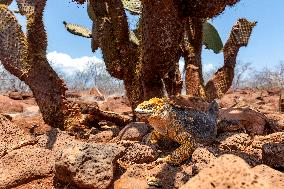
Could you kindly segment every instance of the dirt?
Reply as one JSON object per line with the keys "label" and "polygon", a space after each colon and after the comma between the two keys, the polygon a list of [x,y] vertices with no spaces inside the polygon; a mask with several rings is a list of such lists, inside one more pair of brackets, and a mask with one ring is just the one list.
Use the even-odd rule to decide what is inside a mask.
{"label": "dirt", "polygon": [[[135,189],[158,188],[229,188],[284,188],[284,114],[279,111],[279,105],[280,89],[275,88],[270,90],[254,89],[231,90],[219,101],[220,109],[218,133],[216,142],[209,146],[204,146],[196,149],[191,157],[179,166],[175,166],[162,162],[157,159],[167,155],[178,146],[175,142],[164,140],[157,145],[145,145],[145,140],[148,136],[151,129],[147,124],[135,122],[123,127],[118,127],[111,123],[100,123],[93,130],[89,140],[77,139],[65,132],[52,128],[44,123],[34,99],[31,94],[20,94],[0,95],[0,181],[0,188],[31,189],[35,188],[44,189],[75,189],[80,187],[93,188]],[[132,113],[128,100],[123,96],[106,98],[93,88],[91,91],[69,92],[69,98],[96,103],[101,109],[127,115]],[[177,103],[189,105],[187,98],[183,98]],[[100,171],[100,167],[107,167],[108,175]],[[103,155],[107,163],[95,158]],[[96,185],[98,183],[107,183],[108,186]],[[64,167],[67,171],[58,170],[58,167]],[[120,149],[119,153],[112,149]],[[61,154],[69,154],[66,158]],[[91,154],[98,154],[94,158]],[[204,110],[206,104],[201,106]],[[80,174],[78,178],[77,170]],[[111,149],[107,146],[112,145]]]}

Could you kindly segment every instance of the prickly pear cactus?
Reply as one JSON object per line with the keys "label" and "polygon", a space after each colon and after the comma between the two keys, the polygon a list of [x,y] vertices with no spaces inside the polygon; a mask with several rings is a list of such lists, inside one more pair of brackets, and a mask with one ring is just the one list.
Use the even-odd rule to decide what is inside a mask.
{"label": "prickly pear cactus", "polygon": [[81,127],[80,122],[82,115],[76,105],[72,105],[66,100],[65,95],[66,87],[64,83],[58,76],[50,66],[46,58],[47,38],[43,21],[43,12],[46,4],[46,0],[17,0],[19,12],[27,18],[27,34],[24,34],[13,13],[8,8],[6,4],[0,4],[0,60],[5,68],[14,75],[26,83],[31,89],[42,114],[45,122],[53,127],[57,127],[68,130],[75,130]]}
{"label": "prickly pear cactus", "polygon": [[[234,55],[238,52],[236,52],[239,48],[243,46],[247,46],[252,30],[255,26],[256,26],[257,22],[251,22],[244,18],[242,18],[237,21],[237,22],[233,27],[227,43],[225,44],[224,49],[224,57],[225,61],[231,59],[232,55]],[[230,62],[225,63],[229,66],[228,64],[233,64]]]}
{"label": "prickly pear cactus", "polygon": [[[201,55],[202,43],[208,48],[212,49],[216,53],[220,52],[223,46],[219,35],[215,28],[210,24],[202,21],[222,13],[227,5],[232,6],[240,0],[211,0],[213,1],[201,0],[197,1],[191,0],[167,0],[153,1],[145,0],[141,1],[137,0],[89,0],[87,10],[90,18],[93,22],[92,35],[92,48],[94,52],[100,46],[102,50],[107,69],[112,76],[124,80],[125,86],[128,96],[132,102],[142,99],[147,99],[151,97],[159,97],[164,95],[164,83],[169,91],[173,91],[173,83],[178,87],[179,81],[171,83],[168,79],[179,78],[175,70],[175,65],[178,61],[182,53],[180,48],[185,34],[184,21],[191,18],[198,20],[198,30],[193,31],[196,33],[194,38],[187,41],[188,46],[187,51],[188,55],[187,57],[192,63],[187,65],[189,75],[193,76],[190,80],[189,85],[194,87],[194,94],[210,99],[214,97],[218,97],[225,92],[233,76],[231,72],[225,71],[223,80],[216,76],[205,88],[202,76]],[[125,10],[129,10],[131,14],[136,14],[140,15],[139,27],[133,31],[129,31]],[[234,57],[228,54],[229,49],[228,47],[224,50],[227,57]],[[84,3],[84,0],[73,0],[80,4]],[[135,85],[140,79],[144,84]],[[215,93],[213,90],[212,83],[216,84]],[[218,85],[221,80],[228,83]],[[136,92],[140,92],[138,97],[134,97]],[[168,94],[176,94],[172,92]],[[225,63],[227,69],[227,63]]]}
{"label": "prickly pear cactus", "polygon": [[182,7],[183,15],[194,18],[203,18],[207,19],[208,18],[212,18],[220,14],[224,11],[227,6],[232,6],[241,0],[179,0],[176,2],[180,2],[180,3]]}
{"label": "prickly pear cactus", "polygon": [[[74,35],[76,35],[87,38],[92,38],[92,31],[90,31],[87,27],[75,24],[65,22],[64,20],[63,23],[67,31]],[[131,30],[129,30],[129,40],[134,43],[134,44],[139,45],[139,41],[135,33]]]}
{"label": "prickly pear cactus", "polygon": [[[36,0],[16,0],[19,10],[20,14],[22,15],[26,15],[33,14],[35,10],[35,6]],[[39,8],[36,9],[39,11]],[[37,4],[39,5],[38,2]],[[41,8],[43,8],[42,6]],[[43,11],[42,9],[41,11]]]}

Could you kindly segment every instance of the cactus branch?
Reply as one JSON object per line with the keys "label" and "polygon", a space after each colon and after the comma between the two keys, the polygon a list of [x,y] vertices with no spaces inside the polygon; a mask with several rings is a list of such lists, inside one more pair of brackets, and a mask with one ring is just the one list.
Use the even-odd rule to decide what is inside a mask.
{"label": "cactus branch", "polygon": [[43,12],[46,2],[42,0],[26,1],[20,1],[18,0],[19,12],[27,17],[27,36],[23,33],[13,13],[7,9],[7,7],[0,5],[0,32],[4,35],[0,35],[0,58],[5,68],[28,85],[31,89],[35,97],[37,103],[43,116],[44,121],[48,124],[54,127],[58,127],[62,129],[73,130],[79,129],[82,115],[76,106],[71,106],[65,97],[66,88],[63,82],[49,65],[46,57],[47,39],[46,33],[44,29],[43,18]]}
{"label": "cactus branch", "polygon": [[95,17],[93,21],[96,27],[98,37],[99,41],[103,54],[107,70],[111,75],[119,79],[123,79],[124,71],[122,69],[132,61],[137,62],[133,58],[136,54],[136,49],[133,49],[129,40],[129,33],[127,20],[123,6],[120,0],[91,0],[89,4],[93,7]]}
{"label": "cactus branch", "polygon": [[197,18],[189,18],[184,25],[185,27],[184,39],[183,44],[183,49],[185,61],[185,66],[186,76],[185,80],[186,90],[186,94],[190,96],[197,96],[203,98],[205,97],[205,93],[203,81],[202,70],[201,58],[202,46],[203,22],[203,19]]}
{"label": "cactus branch", "polygon": [[92,38],[92,32],[87,28],[86,27],[75,24],[68,23],[65,21],[63,21],[63,23],[67,31],[75,35],[76,35],[87,38]]}
{"label": "cactus branch", "polygon": [[0,35],[0,59],[5,68],[11,72],[14,75],[18,76],[22,80],[27,77],[26,73],[30,67],[28,64],[28,46],[26,37],[16,19],[13,13],[8,9],[6,5],[0,4],[0,33],[3,35]]}
{"label": "cactus branch", "polygon": [[208,100],[212,100],[216,98],[221,98],[228,90],[231,86],[234,76],[234,70],[236,63],[236,58],[240,48],[247,45],[253,28],[256,24],[256,22],[249,22],[248,20],[244,19],[239,19],[235,25],[233,27],[228,40],[227,41],[224,47],[224,66],[221,68],[216,72],[211,80],[209,80],[205,87],[206,89],[207,98]]}
{"label": "cactus branch", "polygon": [[181,94],[182,90],[182,85],[183,83],[181,78],[181,74],[179,68],[179,62],[177,62],[174,66],[163,79],[168,96],[173,96]]}

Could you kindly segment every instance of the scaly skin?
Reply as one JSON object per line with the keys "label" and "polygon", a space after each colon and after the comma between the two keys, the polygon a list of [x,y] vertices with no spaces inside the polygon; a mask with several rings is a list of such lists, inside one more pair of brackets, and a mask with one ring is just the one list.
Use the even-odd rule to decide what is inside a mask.
{"label": "scaly skin", "polygon": [[161,136],[164,136],[179,143],[181,146],[164,159],[167,162],[178,165],[190,157],[197,146],[198,143],[203,144],[208,144],[212,143],[215,139],[217,133],[217,129],[216,124],[218,108],[216,101],[212,102],[209,107],[208,114],[204,112],[200,111],[196,109],[186,108],[179,107],[173,104],[166,99],[153,98],[148,101],[144,101],[143,103],[139,104],[135,110],[139,117],[143,117],[147,119],[149,123],[154,129],[149,138],[149,142],[155,143],[159,140]]}

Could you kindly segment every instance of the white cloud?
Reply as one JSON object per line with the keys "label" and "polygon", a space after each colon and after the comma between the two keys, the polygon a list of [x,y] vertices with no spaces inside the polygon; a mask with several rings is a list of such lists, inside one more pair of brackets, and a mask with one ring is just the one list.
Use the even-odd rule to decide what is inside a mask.
{"label": "white cloud", "polygon": [[[204,72],[208,72],[215,69],[215,66],[213,64],[209,63],[210,64],[204,64],[203,63],[202,68]],[[183,72],[184,66],[185,63],[184,58],[181,58],[179,61],[179,68],[181,72]]]}
{"label": "white cloud", "polygon": [[87,68],[88,61],[89,62],[100,63],[104,62],[95,56],[91,57],[86,56],[78,58],[73,58],[69,55],[64,53],[56,52],[58,51],[52,51],[54,52],[50,52],[47,54],[47,58],[52,65],[52,66],[55,70],[59,70],[65,74],[70,75],[77,71],[82,71]]}
{"label": "white cloud", "polygon": [[[61,72],[67,75],[71,75],[75,73],[77,71],[82,71],[86,69],[87,67],[88,62],[98,63],[99,64],[103,63],[104,62],[100,59],[94,56],[90,57],[89,56],[85,56],[78,58],[74,58],[69,55],[65,53],[62,53],[55,51],[47,53],[47,59],[52,63],[52,67],[56,70]],[[210,71],[215,69],[215,67],[213,64],[209,63],[210,64],[203,64],[203,71],[206,72],[210,72]],[[181,71],[182,72],[184,68],[184,60],[182,57],[179,61],[180,72]]]}
{"label": "white cloud", "polygon": [[204,64],[203,66],[203,70],[204,72],[208,72],[216,68],[214,66],[213,64]]}

